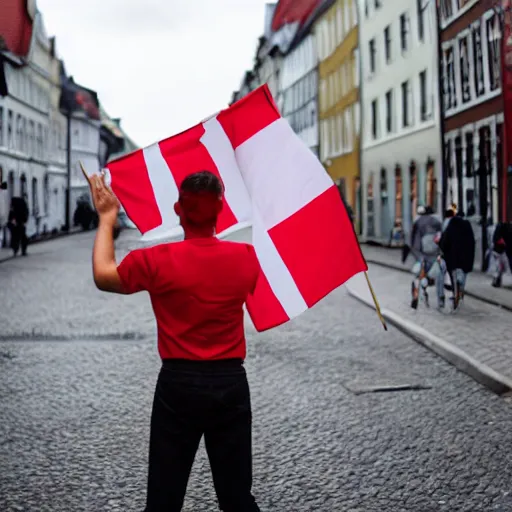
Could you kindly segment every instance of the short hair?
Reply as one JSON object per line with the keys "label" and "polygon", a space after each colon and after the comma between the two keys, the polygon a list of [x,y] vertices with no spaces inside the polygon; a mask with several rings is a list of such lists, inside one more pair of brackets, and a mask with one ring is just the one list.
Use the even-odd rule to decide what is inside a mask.
{"label": "short hair", "polygon": [[445,211],[444,216],[446,218],[453,218],[455,215],[454,209],[450,208]]}
{"label": "short hair", "polygon": [[209,193],[218,197],[223,196],[224,188],[222,182],[216,175],[209,171],[201,171],[189,175],[182,181],[180,188],[180,193],[194,194],[205,193]]}

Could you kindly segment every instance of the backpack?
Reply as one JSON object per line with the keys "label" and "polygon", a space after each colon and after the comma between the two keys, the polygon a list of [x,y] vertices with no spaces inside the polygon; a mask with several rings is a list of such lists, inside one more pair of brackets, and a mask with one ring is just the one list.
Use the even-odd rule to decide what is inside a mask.
{"label": "backpack", "polygon": [[439,241],[438,232],[433,231],[435,232],[427,233],[421,238],[421,253],[428,256],[435,255],[439,252],[438,239]]}

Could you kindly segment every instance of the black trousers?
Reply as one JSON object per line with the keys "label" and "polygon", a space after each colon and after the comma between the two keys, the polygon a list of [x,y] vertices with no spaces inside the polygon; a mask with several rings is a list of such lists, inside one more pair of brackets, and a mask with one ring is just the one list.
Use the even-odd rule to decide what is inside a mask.
{"label": "black trousers", "polygon": [[165,360],[158,378],[155,394],[151,422],[148,485],[146,512],[178,512],[182,509],[188,481],[197,449],[203,434],[220,510],[227,512],[260,512],[251,491],[252,483],[252,447],[251,430],[252,420],[249,388],[242,360],[199,361]]}
{"label": "black trousers", "polygon": [[26,233],[26,228],[24,224],[15,224],[10,223],[9,226],[11,234],[11,247],[14,253],[17,254],[21,245],[22,254],[26,254],[27,250],[28,240]]}

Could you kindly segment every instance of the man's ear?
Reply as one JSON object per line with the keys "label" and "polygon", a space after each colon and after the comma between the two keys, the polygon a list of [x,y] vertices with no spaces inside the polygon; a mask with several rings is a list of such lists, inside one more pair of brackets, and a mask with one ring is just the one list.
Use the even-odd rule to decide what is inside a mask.
{"label": "man's ear", "polygon": [[174,205],[174,210],[176,214],[180,217],[182,212],[181,205],[179,201],[176,201]]}
{"label": "man's ear", "polygon": [[216,212],[218,216],[219,213],[220,215],[220,213],[223,209],[224,204],[223,200],[219,200],[217,204]]}

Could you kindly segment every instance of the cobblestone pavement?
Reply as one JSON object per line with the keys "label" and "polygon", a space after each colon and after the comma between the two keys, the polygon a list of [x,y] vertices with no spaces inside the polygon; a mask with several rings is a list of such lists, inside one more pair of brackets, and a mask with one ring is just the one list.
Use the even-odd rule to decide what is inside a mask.
{"label": "cobblestone pavement", "polygon": [[[421,300],[417,311],[410,308],[412,275],[370,264],[370,276],[381,306],[394,312],[403,318],[417,324],[446,341],[455,345],[478,361],[487,365],[512,380],[512,344],[511,340],[512,312],[482,302],[467,296],[459,311],[453,313],[448,305],[442,313],[436,309],[437,301],[434,288],[429,288],[430,309]],[[366,288],[366,283],[354,278],[353,282],[359,289]],[[469,275],[468,282],[473,279],[473,275]],[[452,294],[447,292],[447,298]]]}
{"label": "cobblestone pavement", "polygon": [[[254,490],[263,512],[372,512],[512,511],[512,410],[508,404],[392,328],[385,334],[374,315],[340,289],[312,310],[290,324],[259,335],[248,325],[248,368],[254,412]],[[118,297],[97,293],[90,282],[90,234],[40,245],[33,257],[0,264],[1,322],[4,339],[0,344],[0,511],[42,512],[142,511],[144,503],[150,408],[158,367],[154,337],[155,331],[147,296]],[[184,510],[188,512],[215,511],[215,499],[205,452],[202,446],[194,465]],[[359,393],[370,386],[405,385],[425,388],[399,392]],[[119,245],[127,249],[134,242],[124,234]]]}
{"label": "cobblestone pavement", "polygon": [[[474,272],[469,275],[467,286],[467,291],[484,300],[490,301],[493,303],[500,304],[512,309],[512,275],[506,273],[503,277],[503,286],[497,289],[491,286],[492,277],[488,275],[480,272]],[[414,260],[412,256],[409,257],[404,266],[401,262],[401,250],[365,245],[362,248],[368,263],[383,263],[400,269],[409,271],[413,267]]]}

